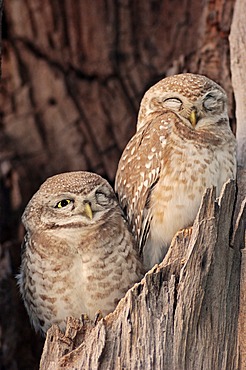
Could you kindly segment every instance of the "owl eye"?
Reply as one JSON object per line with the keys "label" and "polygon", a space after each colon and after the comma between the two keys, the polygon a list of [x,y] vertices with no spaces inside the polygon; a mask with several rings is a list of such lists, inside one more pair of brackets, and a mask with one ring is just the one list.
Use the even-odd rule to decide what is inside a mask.
{"label": "owl eye", "polygon": [[211,92],[207,94],[204,99],[203,106],[207,111],[213,111],[216,113],[217,113],[221,112],[224,108],[224,101],[221,93],[219,92]]}
{"label": "owl eye", "polygon": [[71,203],[71,200],[69,199],[64,199],[60,201],[56,204],[55,208],[63,208],[67,206],[67,205]]}
{"label": "owl eye", "polygon": [[102,206],[108,205],[110,202],[110,198],[109,194],[105,194],[103,191],[99,190],[97,191],[96,192],[96,199],[98,204]]}
{"label": "owl eye", "polygon": [[205,98],[203,104],[204,108],[207,110],[213,110],[215,107],[217,103],[217,99],[213,94],[209,93],[208,93]]}
{"label": "owl eye", "polygon": [[178,111],[180,110],[182,105],[182,101],[180,99],[176,98],[169,98],[165,100],[164,101],[163,103],[164,107]]}

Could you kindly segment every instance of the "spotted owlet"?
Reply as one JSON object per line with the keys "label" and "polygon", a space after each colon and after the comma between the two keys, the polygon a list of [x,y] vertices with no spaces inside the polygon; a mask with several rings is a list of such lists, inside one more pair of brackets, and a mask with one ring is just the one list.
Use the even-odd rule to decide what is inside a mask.
{"label": "spotted owlet", "polygon": [[134,247],[134,239],[128,229],[127,223],[113,190],[106,180],[95,174],[86,172],[71,172],[54,176],[46,180],[28,204],[24,212],[22,219],[27,232],[24,242],[20,274],[18,278],[21,293],[31,321],[36,330],[41,330],[44,334],[52,324],[57,323],[63,331],[65,324],[66,316],[73,316],[79,318],[83,312],[92,319],[99,309],[104,316],[114,310],[117,303],[134,283],[140,280],[142,276],[142,267]]}
{"label": "spotted owlet", "polygon": [[212,186],[216,186],[218,196],[224,183],[230,178],[235,178],[236,170],[236,142],[233,134],[230,129],[227,111],[227,100],[225,92],[219,85],[204,76],[187,73],[164,78],[147,91],[142,100],[139,113],[136,133],[127,145],[120,160],[116,176],[116,188],[121,206],[125,209],[130,226],[136,239],[146,268],[150,268],[156,263],[160,263],[167,251],[173,237],[178,230],[192,225],[198,210],[205,189]]}

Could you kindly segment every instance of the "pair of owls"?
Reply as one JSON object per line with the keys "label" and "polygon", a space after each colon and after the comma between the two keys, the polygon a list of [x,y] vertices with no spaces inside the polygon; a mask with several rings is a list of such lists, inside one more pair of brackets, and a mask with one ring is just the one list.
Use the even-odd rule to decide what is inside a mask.
{"label": "pair of owls", "polygon": [[218,195],[224,182],[235,177],[236,170],[235,139],[230,129],[227,108],[226,94],[221,87],[204,76],[187,73],[168,77],[162,80],[148,90],[142,100],[139,113],[136,133],[127,145],[120,160],[116,176],[115,190],[118,195],[119,203],[114,192],[106,180],[95,174],[84,172],[65,173],[49,178],[29,202],[23,215],[23,222],[27,232],[24,242],[19,283],[24,302],[35,329],[45,333],[52,324],[56,323],[64,330],[66,316],[80,317],[85,312],[91,319],[99,309],[105,315],[114,310],[117,303],[134,283],[139,281],[145,271],[163,259],[174,235],[179,229],[191,226],[197,213],[205,188],[216,186]]}

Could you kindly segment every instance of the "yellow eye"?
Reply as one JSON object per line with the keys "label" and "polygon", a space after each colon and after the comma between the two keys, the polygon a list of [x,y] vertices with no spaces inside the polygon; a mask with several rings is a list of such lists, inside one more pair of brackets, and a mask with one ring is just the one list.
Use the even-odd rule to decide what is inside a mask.
{"label": "yellow eye", "polygon": [[57,203],[56,207],[55,205],[56,208],[61,208],[66,207],[70,202],[71,204],[71,200],[69,199],[64,199]]}

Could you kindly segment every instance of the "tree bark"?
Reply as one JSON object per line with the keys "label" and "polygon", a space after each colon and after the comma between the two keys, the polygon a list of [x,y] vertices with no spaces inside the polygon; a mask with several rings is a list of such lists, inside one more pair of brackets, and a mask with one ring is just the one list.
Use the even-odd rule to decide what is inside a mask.
{"label": "tree bark", "polygon": [[[237,0],[235,6],[234,14],[231,28],[230,39],[231,68],[232,78],[232,83],[234,91],[236,103],[237,135],[237,153],[239,169],[238,170],[238,196],[243,202],[246,192],[246,109],[245,105],[246,97],[246,92],[245,88],[246,84],[246,78],[245,74],[246,66],[246,53],[245,48],[241,46],[246,44],[246,27],[243,15],[246,11],[246,3],[242,0]],[[246,251],[244,247],[242,251],[242,264],[241,271],[240,294],[239,328],[238,333],[238,340],[240,352],[240,369],[246,369],[246,287]]]}
{"label": "tree bark", "polygon": [[231,66],[232,76],[232,82],[236,103],[237,134],[238,152],[238,165],[241,167],[246,168],[246,107],[245,109],[246,93],[245,87],[246,79],[245,73],[246,65],[246,49],[241,46],[245,45],[246,39],[246,25],[243,16],[246,10],[246,3],[242,0],[237,0],[235,6],[234,16],[231,28],[230,39]]}
{"label": "tree bark", "polygon": [[129,369],[166,369],[175,370],[180,369],[191,370],[195,369],[234,370],[238,368],[237,335],[236,337],[239,303],[240,259],[240,247],[243,241],[244,234],[242,213],[238,218],[232,246],[230,242],[230,234],[235,196],[235,184],[232,180],[224,186],[220,200],[215,200],[215,189],[210,189],[206,193],[194,224],[191,239],[180,232],[175,237],[168,253],[163,262],[151,270],[140,283],[135,285],[120,302],[115,311],[103,319],[93,327],[92,323],[80,324],[78,320],[69,319],[65,337],[55,325],[48,332],[40,366],[40,370],[57,369]]}
{"label": "tree bark", "polygon": [[74,1],[66,0],[59,2],[48,0],[42,1],[42,7],[39,0],[23,0],[22,2],[10,1],[5,3],[5,9],[8,37],[5,41],[5,67],[3,73],[3,132],[17,157],[15,165],[22,177],[21,188],[25,204],[41,182],[54,173],[82,169],[97,172],[113,182],[120,154],[135,130],[136,117],[140,100],[147,87],[166,75],[186,71],[204,74],[222,84],[228,93],[230,106],[230,113],[232,117],[232,97],[228,53],[229,47],[227,37],[229,33],[234,0],[217,0],[213,2],[159,1],[138,0],[133,3],[126,0],[117,2],[111,0],[107,2],[86,0]]}
{"label": "tree bark", "polygon": [[[4,66],[2,75],[0,141],[0,203],[1,207],[0,230],[0,265],[4,273],[0,275],[0,345],[4,350],[0,359],[7,369],[18,369],[37,368],[43,343],[31,329],[16,287],[14,275],[18,272],[20,261],[20,246],[24,231],[20,224],[20,217],[27,202],[40,185],[47,177],[60,172],[76,170],[87,170],[97,172],[113,183],[119,157],[123,149],[135,130],[136,118],[140,101],[147,88],[161,78],[174,73],[189,72],[205,74],[223,86],[228,93],[229,113],[234,132],[236,132],[233,93],[231,78],[228,37],[230,30],[235,0],[196,1],[138,0],[132,2],[128,0],[113,1],[67,0],[58,1],[54,0],[30,0],[14,1],[5,1],[3,29]],[[238,193],[238,214],[245,192],[240,185]],[[5,317],[11,311],[7,326]],[[241,136],[239,129],[237,135],[239,140]],[[87,338],[89,332],[83,328]]]}

